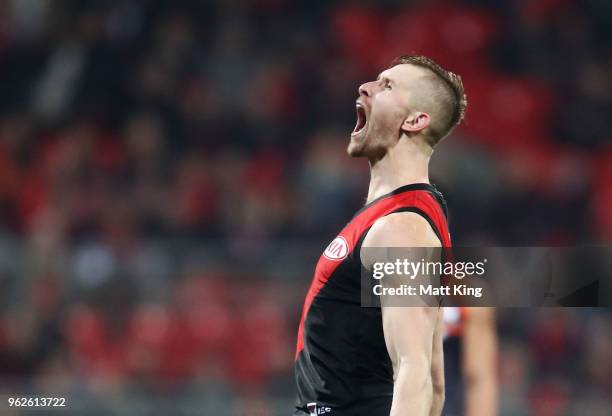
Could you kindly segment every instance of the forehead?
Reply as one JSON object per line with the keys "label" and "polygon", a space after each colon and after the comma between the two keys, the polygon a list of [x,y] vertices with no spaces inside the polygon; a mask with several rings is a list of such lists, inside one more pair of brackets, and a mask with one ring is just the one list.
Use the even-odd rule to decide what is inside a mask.
{"label": "forehead", "polygon": [[426,69],[415,65],[409,64],[401,64],[391,67],[380,73],[378,79],[385,78],[389,79],[400,85],[408,86],[411,83],[420,79],[426,75]]}

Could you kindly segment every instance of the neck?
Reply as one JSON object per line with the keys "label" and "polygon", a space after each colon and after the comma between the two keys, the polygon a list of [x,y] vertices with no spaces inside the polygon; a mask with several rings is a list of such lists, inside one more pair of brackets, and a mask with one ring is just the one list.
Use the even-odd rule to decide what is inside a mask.
{"label": "neck", "polygon": [[370,170],[371,176],[366,204],[402,186],[417,183],[429,183],[428,165],[432,150],[429,146],[416,140],[412,140],[407,137],[402,137],[394,147],[388,150],[386,154],[381,158],[376,160],[370,160]]}

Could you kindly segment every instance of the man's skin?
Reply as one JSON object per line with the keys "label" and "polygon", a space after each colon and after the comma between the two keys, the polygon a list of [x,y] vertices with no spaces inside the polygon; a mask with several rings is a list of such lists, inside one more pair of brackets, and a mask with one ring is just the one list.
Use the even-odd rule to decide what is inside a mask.
{"label": "man's skin", "polygon": [[[426,139],[430,127],[441,120],[435,103],[431,99],[432,82],[428,82],[429,69],[409,64],[400,64],[382,72],[376,81],[365,83],[359,89],[359,98],[357,103],[367,115],[367,122],[364,128],[352,134],[347,152],[352,156],[369,158],[371,174],[367,203],[404,185],[429,182],[428,165],[433,150]],[[382,308],[384,337],[394,370],[394,394],[390,416],[421,415],[440,415],[444,398],[441,308],[428,306],[406,307],[385,306],[383,301]],[[441,243],[427,221],[416,213],[394,213],[378,220],[371,228],[362,244],[362,261],[367,268],[373,260],[368,258],[363,248],[374,247],[440,247]]]}
{"label": "man's skin", "polygon": [[[403,306],[391,305],[394,299],[384,296],[381,300],[385,341],[394,368],[394,393],[391,411],[391,416],[408,414],[421,415],[440,415],[444,400],[444,367],[442,345],[443,322],[441,308],[428,306],[423,300],[422,306]],[[362,262],[367,269],[375,261],[394,262],[395,256],[386,257],[379,251],[375,252],[376,259],[371,257],[368,248],[377,247],[432,247],[425,257],[428,261],[440,260],[439,256],[440,250],[432,249],[440,246],[440,242],[428,222],[416,213],[396,213],[384,217],[375,223],[364,240],[362,247]],[[402,250],[404,258],[416,262],[424,258],[424,250]],[[411,283],[409,277],[393,275],[384,278],[393,286]]]}

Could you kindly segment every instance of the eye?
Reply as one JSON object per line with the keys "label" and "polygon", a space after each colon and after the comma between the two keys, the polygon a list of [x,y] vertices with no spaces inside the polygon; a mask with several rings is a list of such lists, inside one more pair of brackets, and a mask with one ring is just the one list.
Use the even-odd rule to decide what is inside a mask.
{"label": "eye", "polygon": [[386,89],[391,90],[392,88],[389,80],[386,80],[384,87]]}

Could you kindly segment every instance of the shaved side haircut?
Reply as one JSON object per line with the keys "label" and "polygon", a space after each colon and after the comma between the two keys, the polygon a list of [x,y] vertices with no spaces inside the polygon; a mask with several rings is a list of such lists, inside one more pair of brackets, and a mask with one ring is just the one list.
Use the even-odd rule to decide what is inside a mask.
{"label": "shaved side haircut", "polygon": [[419,55],[405,55],[394,59],[389,67],[393,67],[402,64],[409,64],[426,69],[428,73],[423,80],[426,84],[424,84],[419,97],[419,105],[424,108],[416,108],[430,113],[432,120],[425,137],[428,144],[433,147],[449,134],[463,120],[467,105],[467,101],[462,80],[460,76],[443,68],[430,58]]}

